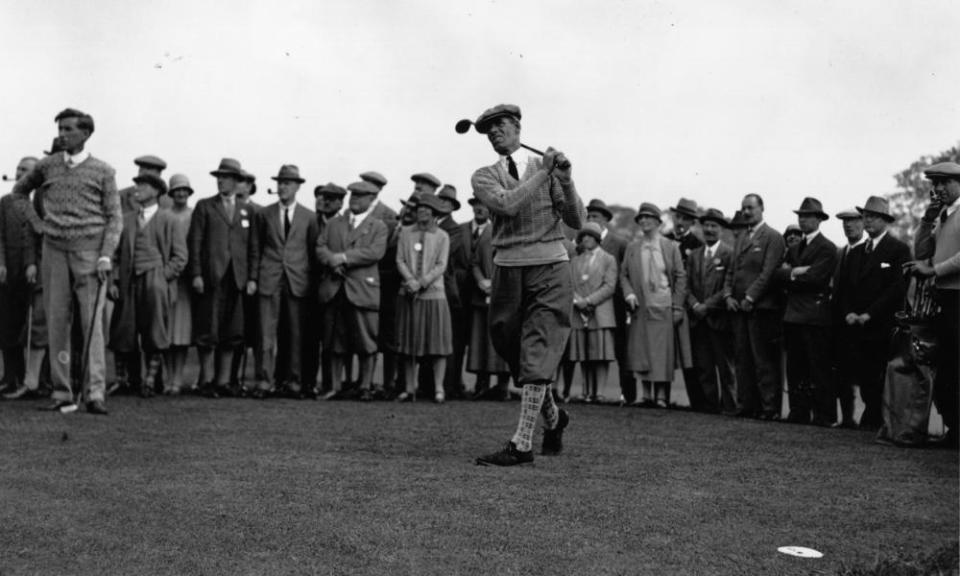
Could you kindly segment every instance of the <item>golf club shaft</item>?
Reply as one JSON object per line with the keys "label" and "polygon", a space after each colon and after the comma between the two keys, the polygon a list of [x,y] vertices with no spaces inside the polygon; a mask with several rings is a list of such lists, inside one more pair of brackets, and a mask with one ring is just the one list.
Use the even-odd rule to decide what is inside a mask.
{"label": "golf club shaft", "polygon": [[84,392],[87,382],[87,372],[89,368],[89,358],[91,350],[92,338],[96,323],[103,321],[101,308],[103,297],[106,291],[107,282],[101,280],[98,273],[97,278],[97,290],[93,314],[83,347],[83,356],[81,359],[80,382],[80,390],[77,395],[79,404],[84,401]]}
{"label": "golf club shaft", "polygon": [[[544,152],[528,145],[521,143],[520,146],[538,155],[543,156]],[[565,161],[557,164],[557,168],[564,169],[570,167],[569,161]]]}

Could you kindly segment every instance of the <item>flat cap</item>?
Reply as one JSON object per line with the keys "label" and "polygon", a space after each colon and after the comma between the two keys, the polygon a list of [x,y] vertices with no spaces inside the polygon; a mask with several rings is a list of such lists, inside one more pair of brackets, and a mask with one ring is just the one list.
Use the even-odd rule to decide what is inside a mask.
{"label": "flat cap", "polygon": [[388,183],[387,179],[383,175],[378,172],[374,171],[368,171],[360,174],[359,177],[364,181],[372,183],[376,185],[380,188],[382,188]]}
{"label": "flat cap", "polygon": [[352,194],[363,195],[371,194],[374,195],[379,193],[379,189],[372,183],[364,181],[360,181],[349,184],[347,188]]}
{"label": "flat cap", "polygon": [[333,196],[342,197],[346,195],[347,190],[331,182],[326,183],[326,184],[315,187],[314,192],[315,198],[321,195],[328,196]]}
{"label": "flat cap", "polygon": [[435,176],[429,173],[416,173],[411,176],[411,180],[415,182],[425,182],[432,185],[435,188],[439,188],[442,184],[440,180]]}
{"label": "flat cap", "polygon": [[135,165],[140,166],[152,167],[161,170],[168,168],[166,162],[160,158],[154,155],[144,155],[136,158],[134,160]]}
{"label": "flat cap", "polygon": [[519,121],[521,118],[521,112],[518,106],[511,104],[499,104],[483,112],[474,123],[475,128],[479,133],[484,134],[488,133],[493,121],[505,116],[512,117]]}
{"label": "flat cap", "polygon": [[931,166],[924,171],[925,176],[929,179],[938,178],[947,178],[960,180],[960,164],[953,162],[941,162]]}
{"label": "flat cap", "polygon": [[838,219],[842,220],[857,219],[862,219],[862,214],[854,207],[850,207],[840,212],[835,215]]}
{"label": "flat cap", "polygon": [[156,189],[161,196],[167,193],[167,185],[162,178],[153,174],[143,174],[132,179],[137,184],[147,184]]}

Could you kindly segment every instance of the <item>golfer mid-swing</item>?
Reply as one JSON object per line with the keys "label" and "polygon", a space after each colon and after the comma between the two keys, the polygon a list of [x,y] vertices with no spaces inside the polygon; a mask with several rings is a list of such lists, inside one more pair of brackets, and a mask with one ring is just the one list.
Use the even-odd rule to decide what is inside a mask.
{"label": "golfer mid-swing", "polygon": [[517,385],[522,388],[521,412],[517,429],[512,439],[499,451],[477,458],[477,464],[509,466],[533,461],[532,442],[538,414],[544,417],[543,455],[557,455],[562,449],[562,433],[569,420],[567,413],[556,406],[550,388],[569,336],[573,291],[561,222],[577,230],[585,220],[585,210],[572,181],[570,164],[562,153],[551,148],[541,158],[520,152],[520,109],[513,105],[500,105],[483,112],[474,124],[478,132],[485,134],[500,157],[496,164],[478,169],[471,178],[475,196],[490,209],[495,269],[493,276],[489,318],[491,339],[496,350],[507,362]]}

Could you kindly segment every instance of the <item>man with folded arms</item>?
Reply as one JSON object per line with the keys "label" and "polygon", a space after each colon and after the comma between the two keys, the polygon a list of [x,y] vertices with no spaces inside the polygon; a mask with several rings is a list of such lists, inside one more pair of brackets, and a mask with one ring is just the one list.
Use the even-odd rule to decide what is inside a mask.
{"label": "man with folded arms", "polygon": [[544,422],[543,455],[557,455],[562,449],[562,433],[569,420],[567,413],[556,406],[550,389],[570,333],[573,296],[573,287],[562,224],[578,230],[586,220],[584,207],[572,180],[570,164],[561,152],[549,147],[542,158],[520,153],[521,110],[516,105],[499,105],[482,113],[474,124],[478,132],[485,135],[499,157],[496,163],[479,169],[471,176],[474,195],[491,211],[492,243],[496,250],[490,307],[490,330],[494,346],[510,367],[516,383],[522,390],[521,410],[517,429],[511,440],[499,451],[477,458],[477,463],[483,465],[511,466],[533,461],[532,441],[538,416],[542,414]]}
{"label": "man with folded arms", "polygon": [[122,226],[122,216],[114,169],[85,150],[85,143],[95,130],[92,116],[68,107],[56,116],[62,153],[53,154],[39,161],[34,169],[15,184],[13,193],[25,194],[43,187],[45,214],[43,224],[44,235],[42,269],[44,304],[47,315],[54,403],[50,408],[63,413],[76,410],[70,375],[72,353],[84,353],[70,349],[74,304],[78,309],[87,357],[82,360],[88,372],[82,375],[87,412],[105,415],[105,353],[102,314],[106,283],[112,268],[111,259],[118,244]]}

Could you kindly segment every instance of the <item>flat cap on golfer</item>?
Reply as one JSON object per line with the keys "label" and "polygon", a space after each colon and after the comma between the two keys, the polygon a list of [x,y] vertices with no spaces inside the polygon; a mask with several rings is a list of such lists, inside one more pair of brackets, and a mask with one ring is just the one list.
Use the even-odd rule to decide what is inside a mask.
{"label": "flat cap on golfer", "polygon": [[939,178],[960,180],[960,164],[953,162],[941,162],[931,166],[924,171],[925,176],[929,179]]}
{"label": "flat cap on golfer", "polygon": [[510,104],[500,104],[483,112],[474,123],[475,128],[479,133],[484,134],[488,133],[490,127],[495,120],[505,116],[509,116],[514,118],[519,121],[521,118],[521,112],[518,106]]}
{"label": "flat cap on golfer", "polygon": [[372,183],[364,181],[360,181],[349,184],[347,188],[352,194],[361,195],[373,194],[374,195],[379,193],[379,189]]}
{"label": "flat cap on golfer", "polygon": [[343,197],[347,194],[347,190],[331,182],[328,183],[321,185],[315,187],[314,192],[315,197],[322,196],[320,195],[327,196]]}
{"label": "flat cap on golfer", "polygon": [[167,165],[165,161],[158,157],[153,155],[145,155],[136,158],[134,161],[135,165],[140,166],[153,167],[162,170],[166,169]]}
{"label": "flat cap on golfer", "polygon": [[381,174],[375,171],[368,171],[360,174],[359,177],[364,181],[372,183],[379,187],[379,188],[383,188],[388,182],[386,178]]}
{"label": "flat cap on golfer", "polygon": [[858,219],[862,219],[862,214],[854,207],[850,207],[840,212],[835,215],[837,219],[843,220]]}
{"label": "flat cap on golfer", "polygon": [[167,193],[167,185],[162,178],[153,174],[143,174],[132,179],[137,184],[147,184],[157,190],[160,195],[163,195]]}
{"label": "flat cap on golfer", "polygon": [[435,176],[429,173],[416,173],[411,176],[411,180],[415,182],[425,182],[432,185],[435,188],[439,188],[442,184],[440,180]]}

